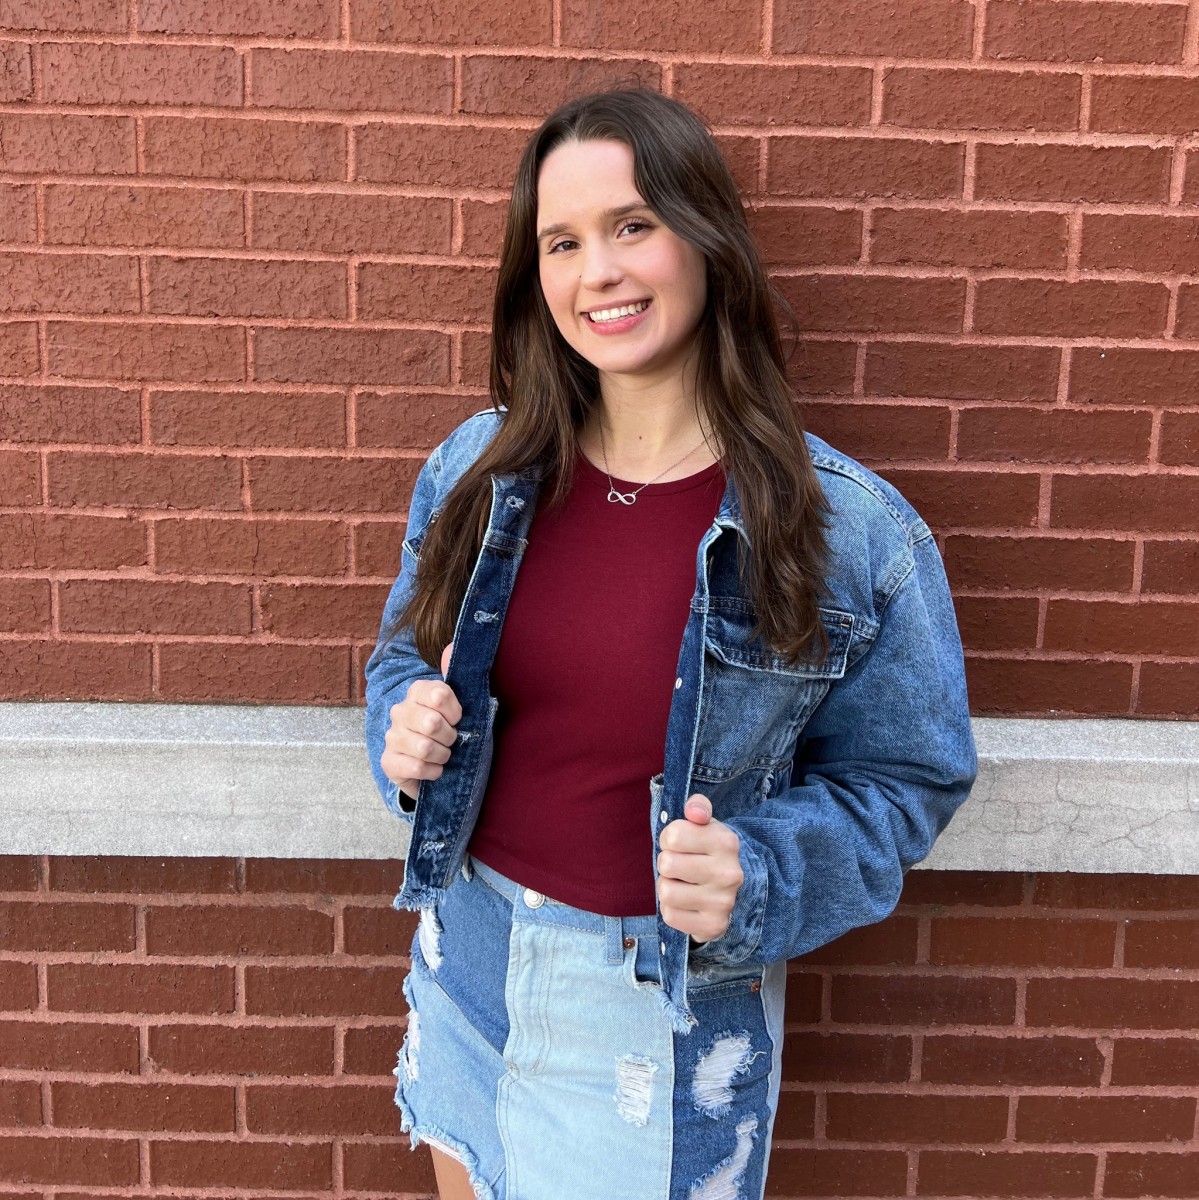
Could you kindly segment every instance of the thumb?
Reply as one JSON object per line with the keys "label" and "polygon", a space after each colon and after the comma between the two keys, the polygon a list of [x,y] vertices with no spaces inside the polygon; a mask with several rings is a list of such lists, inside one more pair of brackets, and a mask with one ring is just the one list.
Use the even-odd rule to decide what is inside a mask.
{"label": "thumb", "polygon": [[700,794],[694,794],[687,799],[684,808],[684,814],[687,820],[693,823],[701,825],[708,824],[712,817],[712,807],[710,799]]}
{"label": "thumb", "polygon": [[443,679],[445,679],[448,673],[449,664],[453,648],[453,643],[450,643],[444,648],[441,656],[440,667]]}

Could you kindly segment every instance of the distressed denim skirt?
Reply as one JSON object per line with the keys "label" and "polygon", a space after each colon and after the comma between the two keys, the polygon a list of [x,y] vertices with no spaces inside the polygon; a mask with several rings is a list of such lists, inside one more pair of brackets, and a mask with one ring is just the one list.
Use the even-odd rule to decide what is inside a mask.
{"label": "distressed denim skirt", "polygon": [[770,1139],[780,1085],[785,964],[697,970],[688,983],[689,1003],[700,1024],[684,1035],[672,1031],[658,974],[659,950],[655,917],[610,918],[554,901],[469,858],[436,907],[423,910],[412,948],[412,968],[404,986],[410,1007],[408,1031],[398,1058],[396,1102],[414,1147],[423,1141],[463,1163],[479,1200],[760,1200],[764,1192]]}

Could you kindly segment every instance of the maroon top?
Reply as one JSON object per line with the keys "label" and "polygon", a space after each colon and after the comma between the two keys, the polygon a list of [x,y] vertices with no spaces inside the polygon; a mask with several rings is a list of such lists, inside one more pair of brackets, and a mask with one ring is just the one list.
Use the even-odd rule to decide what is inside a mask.
{"label": "maroon top", "polygon": [[[633,505],[608,502],[608,477],[580,456],[570,493],[561,509],[553,512],[544,502],[534,517],[524,558],[516,579],[492,674],[492,689],[499,702],[493,762],[482,810],[468,849],[481,861],[520,883],[573,906],[615,917],[655,912],[649,780],[663,769],[667,723],[682,637],[695,585],[697,545],[717,513],[726,482],[720,462],[682,480],[644,486]],[[641,485],[616,479],[620,491],[631,492]]]}

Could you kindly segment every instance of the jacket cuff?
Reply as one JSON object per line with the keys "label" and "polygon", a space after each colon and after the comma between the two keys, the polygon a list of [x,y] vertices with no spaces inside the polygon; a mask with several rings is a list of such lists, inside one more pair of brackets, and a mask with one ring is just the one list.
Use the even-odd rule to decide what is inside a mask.
{"label": "jacket cuff", "polygon": [[740,840],[739,859],[744,878],[735,900],[728,927],[719,937],[702,943],[692,943],[690,954],[697,961],[735,965],[760,956],[768,893],[768,872],[764,862],[745,836],[738,831]]}

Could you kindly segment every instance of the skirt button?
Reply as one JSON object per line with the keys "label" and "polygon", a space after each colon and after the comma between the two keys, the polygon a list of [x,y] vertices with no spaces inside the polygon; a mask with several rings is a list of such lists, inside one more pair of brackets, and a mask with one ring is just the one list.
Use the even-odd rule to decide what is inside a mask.
{"label": "skirt button", "polygon": [[524,902],[527,907],[532,909],[538,908],[544,904],[545,898],[542,894],[530,888],[525,888],[523,895]]}

